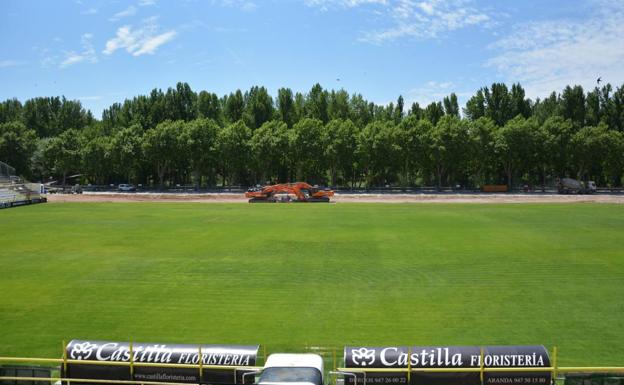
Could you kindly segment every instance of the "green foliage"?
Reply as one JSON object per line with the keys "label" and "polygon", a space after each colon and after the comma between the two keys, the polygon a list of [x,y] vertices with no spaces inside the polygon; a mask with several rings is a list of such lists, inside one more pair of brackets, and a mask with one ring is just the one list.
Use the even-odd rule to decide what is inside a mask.
{"label": "green foliage", "polygon": [[363,128],[358,137],[358,141],[357,152],[359,156],[359,163],[364,173],[364,177],[368,185],[384,185],[394,183],[394,172],[399,162],[400,147],[398,141],[398,131],[392,122],[388,122],[374,121]]}
{"label": "green foliage", "polygon": [[317,83],[311,89],[307,96],[305,107],[305,111],[306,117],[319,120],[323,123],[327,122],[329,117],[328,110],[328,96],[326,91]]}
{"label": "green foliage", "polygon": [[225,100],[225,116],[227,121],[231,123],[239,121],[243,118],[244,106],[244,100],[242,92],[240,90],[236,90],[236,92],[230,94]]}
{"label": "green foliage", "polygon": [[343,186],[350,183],[353,188],[357,176],[356,167],[357,159],[356,155],[357,149],[358,127],[350,120],[342,120],[334,119],[325,126],[325,137],[327,141],[324,156],[329,166],[330,181],[331,185],[336,185],[340,177]]}
{"label": "green foliage", "polygon": [[518,175],[523,176],[525,172],[529,170],[531,163],[535,161],[535,155],[537,143],[536,133],[537,129],[536,122],[532,119],[526,119],[519,115],[517,117],[509,121],[502,127],[496,131],[494,138],[494,145],[495,151],[502,164],[504,170],[507,177],[507,184],[509,187],[513,186],[513,179],[514,175]]}
{"label": "green foliage", "polygon": [[198,95],[198,115],[200,118],[211,119],[217,122],[222,122],[223,118],[223,114],[220,100],[216,94],[207,92],[202,90]]}
{"label": "green foliage", "polygon": [[[544,99],[528,100],[521,85],[496,83],[478,90],[467,102],[461,116],[457,95],[453,93],[422,108],[414,101],[407,112],[403,96],[386,105],[372,103],[358,94],[349,95],[345,90],[327,90],[317,83],[306,93],[294,93],[290,88],[279,88],[275,101],[264,87],[255,86],[244,92],[238,90],[222,97],[206,91],[194,92],[187,83],[179,83],[164,92],[158,89],[112,105],[103,111],[102,120],[97,122],[78,102],[59,97],[30,99],[23,103],[13,98],[0,103],[0,124],[10,124],[11,134],[5,133],[3,155],[24,175],[42,178],[59,177],[68,172],[81,173],[83,182],[108,184],[130,181],[147,185],[193,184],[197,187],[231,183],[247,184],[304,179],[315,183],[347,186],[423,185],[480,187],[484,183],[533,184],[550,185],[559,177],[593,178],[601,185],[622,185],[624,155],[619,147],[624,126],[624,85],[614,89],[609,83],[586,94],[580,86],[566,87],[561,94],[553,93]],[[61,134],[71,129],[73,134],[65,147]],[[81,146],[76,159],[69,155],[77,142]]]}
{"label": "green foliage", "polygon": [[113,152],[112,142],[113,138],[106,136],[99,136],[88,141],[82,150],[82,165],[81,169],[90,176],[90,179],[97,184],[106,184],[108,177],[111,173],[111,170],[109,166],[112,162]]}
{"label": "green foliage", "polygon": [[429,135],[428,146],[425,150],[428,154],[436,176],[438,188],[442,186],[443,179],[451,177],[451,180],[457,180],[462,166],[468,161],[471,155],[467,150],[470,148],[469,143],[469,135],[468,126],[465,121],[461,121],[458,117],[451,115],[447,115],[442,117],[434,129],[430,131]]}
{"label": "green foliage", "polygon": [[250,140],[252,136],[252,130],[241,120],[224,127],[218,134],[217,140],[218,146],[218,153],[221,175],[223,179],[223,185],[232,184],[242,184],[244,185],[249,183],[248,179],[251,160],[250,145]]}
{"label": "green foliage", "polygon": [[123,176],[123,182],[136,182],[141,169],[142,163],[146,161],[143,149],[143,133],[141,127],[135,124],[129,127],[117,131],[112,138],[111,148],[112,158],[112,164],[109,164],[110,171]]}
{"label": "green foliage", "polygon": [[243,115],[244,120],[248,127],[255,129],[261,126],[266,122],[272,119],[274,112],[273,101],[265,87],[252,87],[249,92],[245,94],[244,110]]}
{"label": "green foliage", "polygon": [[65,185],[66,179],[69,172],[77,172],[81,169],[82,151],[83,141],[79,131],[74,129],[70,129],[63,132],[50,140],[44,152],[44,156],[48,164],[47,168],[52,169],[58,175],[62,175],[62,184]]}
{"label": "green foliage", "polygon": [[277,108],[278,114],[278,118],[282,121],[287,124],[288,127],[292,127],[293,124],[297,116],[297,112],[295,108],[295,102],[294,102],[292,90],[288,88],[280,88],[278,91]]}
{"label": "green foliage", "polygon": [[255,181],[262,181],[285,182],[288,178],[288,164],[292,162],[294,154],[290,151],[290,144],[292,140],[292,130],[289,130],[286,122],[276,121],[271,121],[263,124],[261,127],[254,131],[250,143],[250,147],[254,158],[252,164],[254,165]]}
{"label": "green foliage", "polygon": [[31,175],[31,157],[35,150],[36,142],[36,133],[32,130],[25,127],[24,124],[18,121],[13,121],[5,123],[0,123],[0,160],[14,167],[19,174]]}
{"label": "green foliage", "polygon": [[323,183],[324,177],[326,162],[325,156],[326,138],[324,131],[324,126],[321,120],[310,118],[304,118],[294,125],[292,139],[293,162],[296,168],[296,176],[311,183]]}
{"label": "green foliage", "polygon": [[455,93],[451,93],[451,94],[443,99],[444,109],[445,114],[459,118],[460,116],[460,112],[457,97]]}
{"label": "green foliage", "polygon": [[567,86],[564,90],[561,97],[561,101],[562,115],[565,119],[569,119],[577,128],[582,127],[585,123],[585,97],[583,89],[581,86],[575,86],[573,87]]}
{"label": "green foliage", "polygon": [[183,139],[184,125],[184,121],[166,121],[157,125],[155,129],[146,132],[142,142],[143,150],[146,160],[152,164],[156,172],[160,186],[164,186],[164,179],[166,174],[174,172],[178,164],[186,158],[182,155],[186,152],[186,147]]}
{"label": "green foliage", "polygon": [[428,120],[435,126],[440,119],[444,116],[444,110],[442,106],[442,103],[438,102],[431,102],[425,109],[424,113],[424,117]]}

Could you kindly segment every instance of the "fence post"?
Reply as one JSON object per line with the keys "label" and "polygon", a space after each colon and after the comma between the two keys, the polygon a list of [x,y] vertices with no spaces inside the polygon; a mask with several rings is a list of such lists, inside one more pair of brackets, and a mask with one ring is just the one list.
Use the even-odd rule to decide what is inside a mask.
{"label": "fence post", "polygon": [[553,348],[553,362],[552,367],[553,365],[552,379],[552,383],[555,384],[556,383],[557,373],[557,348],[555,345]]}
{"label": "fence post", "polygon": [[408,358],[407,365],[408,363],[407,381],[407,385],[410,385],[411,383],[411,347],[412,346],[408,347],[408,355],[407,360]]}
{"label": "fence post", "polygon": [[[202,384],[203,374],[203,360],[201,344],[198,348],[199,356],[198,355],[199,367],[199,383]],[[236,376],[235,378],[235,384],[236,382]]]}
{"label": "fence post", "polygon": [[[63,368],[63,372],[61,377],[67,377],[67,353],[64,340],[62,340],[62,348]],[[69,385],[69,381],[68,379],[67,384]]]}
{"label": "fence post", "polygon": [[[333,351],[333,370],[335,373],[336,369],[336,364],[337,366],[336,359],[336,349],[334,346]],[[336,385],[337,383],[337,379],[335,375],[334,374],[333,384]]]}
{"label": "fence post", "polygon": [[133,344],[131,341],[129,344],[130,363],[130,376],[131,380],[134,380],[134,365],[133,348]]}
{"label": "fence post", "polygon": [[483,347],[480,347],[480,381],[481,385],[483,385],[484,379],[484,351]]}

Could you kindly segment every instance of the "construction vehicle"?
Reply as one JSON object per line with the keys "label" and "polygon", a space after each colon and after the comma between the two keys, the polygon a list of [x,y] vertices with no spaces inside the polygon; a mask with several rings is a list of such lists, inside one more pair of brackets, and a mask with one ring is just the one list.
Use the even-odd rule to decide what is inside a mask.
{"label": "construction vehicle", "polygon": [[323,202],[328,203],[335,192],[327,188],[321,188],[317,186],[312,186],[304,182],[291,183],[261,186],[249,189],[245,195],[249,200],[250,203],[278,203],[301,202]]}
{"label": "construction vehicle", "polygon": [[596,185],[594,181],[589,181],[586,183],[570,178],[562,178],[558,181],[557,186],[559,194],[592,194],[596,192]]}

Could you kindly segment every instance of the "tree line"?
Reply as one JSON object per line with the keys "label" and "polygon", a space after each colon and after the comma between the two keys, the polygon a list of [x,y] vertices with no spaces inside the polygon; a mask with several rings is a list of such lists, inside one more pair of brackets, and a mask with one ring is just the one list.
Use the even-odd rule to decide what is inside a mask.
{"label": "tree line", "polygon": [[327,90],[316,84],[306,93],[294,93],[290,88],[281,88],[274,99],[264,87],[254,87],[243,93],[240,89],[221,97],[207,91],[195,92],[184,82],[164,91],[160,89],[111,105],[98,120],[77,101],[56,97],[40,97],[21,102],[13,98],[0,103],[0,160],[13,165],[22,176],[43,182],[55,177],[64,184],[68,175],[80,174],[81,183],[102,184],[129,182],[152,186],[191,184],[201,187],[225,185],[246,185],[303,180],[313,183],[344,187],[403,186],[453,186],[476,187],[486,184],[506,184],[512,187],[521,184],[548,185],[561,176],[596,180],[600,185],[621,186],[624,172],[624,85],[614,90],[610,84],[585,92],[581,86],[570,86],[543,99],[530,100],[521,85],[496,83],[478,90],[460,111],[455,93],[424,107],[414,102],[409,108],[401,95],[395,103],[384,105],[372,103],[359,94],[350,94],[344,90]]}

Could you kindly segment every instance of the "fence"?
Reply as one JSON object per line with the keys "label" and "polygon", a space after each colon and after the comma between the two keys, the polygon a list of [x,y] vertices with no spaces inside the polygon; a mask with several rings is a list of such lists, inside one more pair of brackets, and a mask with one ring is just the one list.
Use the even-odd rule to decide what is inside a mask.
{"label": "fence", "polygon": [[[481,350],[480,366],[473,368],[414,368],[409,366],[405,368],[353,368],[337,367],[336,350],[307,348],[321,354],[326,362],[328,358],[332,361],[331,369],[327,372],[335,385],[338,376],[347,377],[363,376],[363,384],[366,385],[366,374],[381,373],[395,374],[405,373],[409,382],[410,376],[414,373],[480,373],[481,385],[484,385],[484,377],[485,373],[504,372],[550,372],[554,383],[554,380],[566,378],[560,375],[570,374],[589,373],[593,374],[600,373],[620,374],[624,378],[624,367],[616,366],[596,366],[592,367],[572,366],[557,366],[557,350],[555,346],[552,355],[552,365],[547,367],[484,367],[483,348]],[[63,349],[63,358],[0,357],[0,364],[4,362],[35,364],[60,364],[59,368],[67,369],[68,364],[111,366],[129,366],[131,374],[134,367],[147,367],[193,369],[198,370],[200,379],[203,370],[211,369],[222,370],[233,370],[235,384],[237,371],[242,371],[252,374],[260,372],[264,367],[255,366],[206,365],[200,361],[196,364],[175,364],[135,362],[132,354],[129,361],[101,361],[69,359]],[[31,376],[0,376],[0,384],[7,381],[13,381],[23,385],[26,381],[36,384],[53,384],[60,380],[63,384],[71,385],[72,382],[95,384],[142,385],[179,385],[179,382],[139,381],[133,380],[118,380],[83,378],[64,378],[60,375],[46,378]],[[266,350],[264,350],[264,360],[266,361]],[[198,355],[201,357],[201,348]]]}
{"label": "fence", "polygon": [[15,168],[14,168],[7,164],[1,161],[0,162],[0,177],[7,177],[7,178],[15,175]]}

